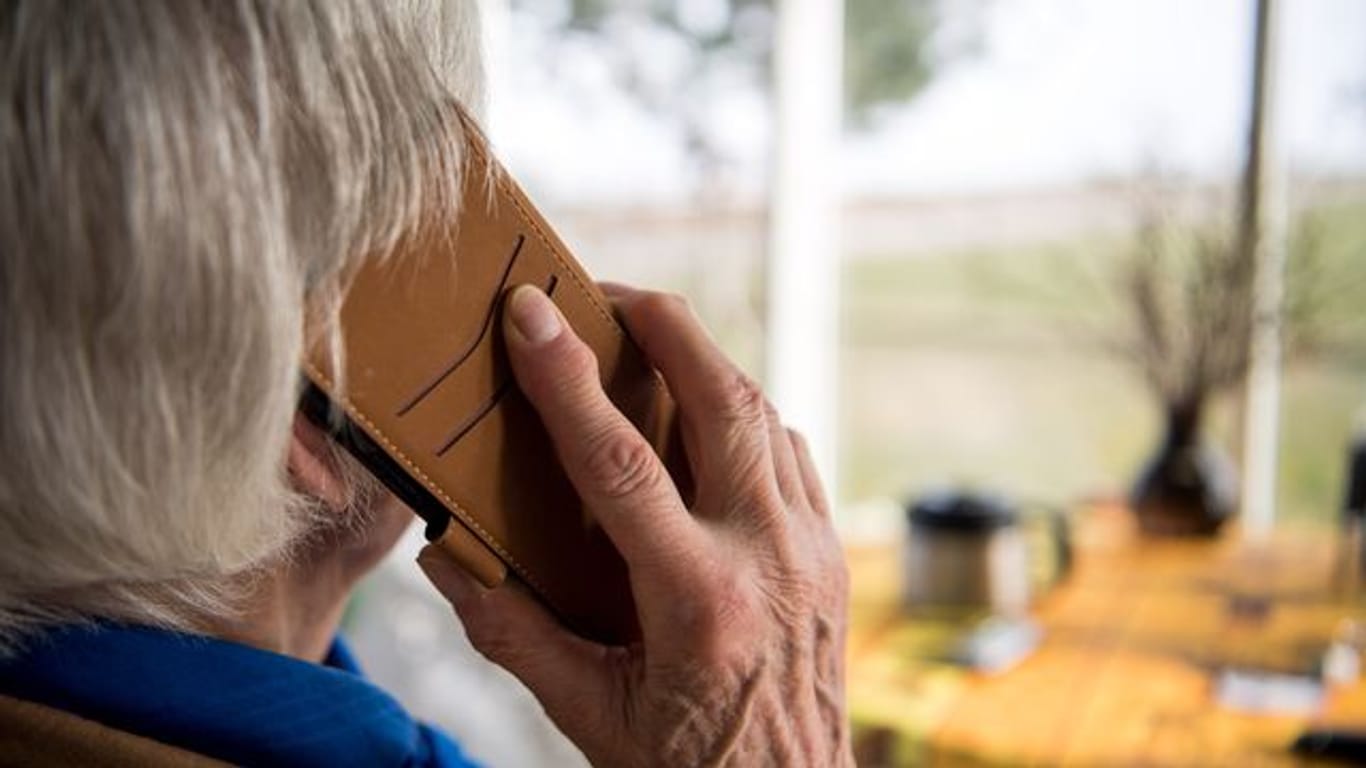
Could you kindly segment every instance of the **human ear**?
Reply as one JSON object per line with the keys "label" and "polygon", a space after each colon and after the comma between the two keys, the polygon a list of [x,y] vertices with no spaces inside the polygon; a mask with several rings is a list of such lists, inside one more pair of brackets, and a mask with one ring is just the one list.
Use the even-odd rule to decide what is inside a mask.
{"label": "human ear", "polygon": [[323,432],[301,415],[295,414],[287,457],[287,467],[291,482],[295,490],[309,497],[317,499],[328,507],[339,510],[346,505],[347,488],[336,462],[334,450]]}

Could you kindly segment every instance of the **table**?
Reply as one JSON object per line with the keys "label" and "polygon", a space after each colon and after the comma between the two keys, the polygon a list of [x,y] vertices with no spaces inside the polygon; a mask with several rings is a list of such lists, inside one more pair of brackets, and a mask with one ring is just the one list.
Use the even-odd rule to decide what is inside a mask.
{"label": "table", "polygon": [[852,580],[848,691],[857,752],[863,765],[1281,766],[1302,764],[1287,749],[1308,724],[1366,726],[1366,684],[1330,687],[1322,710],[1311,716],[1245,714],[1219,706],[1212,690],[1218,671],[1230,666],[1298,674],[1314,669],[1344,618],[1366,616],[1366,602],[1344,584],[1338,569],[1332,532],[1325,529],[1281,531],[1261,545],[1244,544],[1234,529],[1213,540],[1156,540],[1140,537],[1123,507],[1103,504],[1080,515],[1075,526],[1076,564],[1066,580],[1038,602],[1034,614],[1045,632],[1043,642],[1027,659],[1003,674],[988,676],[926,658],[926,651],[962,629],[905,617],[899,610],[900,554],[896,546],[852,547],[848,553]]}

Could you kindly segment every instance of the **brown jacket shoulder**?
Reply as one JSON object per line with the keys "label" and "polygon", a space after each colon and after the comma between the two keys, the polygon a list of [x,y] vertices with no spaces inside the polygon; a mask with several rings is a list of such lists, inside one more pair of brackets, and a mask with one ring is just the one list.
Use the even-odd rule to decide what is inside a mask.
{"label": "brown jacket shoulder", "polygon": [[0,695],[0,766],[77,766],[107,767],[142,766],[222,766],[226,764],[207,757],[79,717],[61,710]]}

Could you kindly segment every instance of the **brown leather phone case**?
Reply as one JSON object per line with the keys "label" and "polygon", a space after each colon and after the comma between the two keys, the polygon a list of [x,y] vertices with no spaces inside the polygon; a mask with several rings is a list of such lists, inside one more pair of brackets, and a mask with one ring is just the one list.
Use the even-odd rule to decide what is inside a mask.
{"label": "brown leather phone case", "polygon": [[326,349],[312,349],[304,365],[307,381],[300,410],[328,430],[427,522],[427,535],[487,586],[498,585],[512,572],[568,626],[591,639],[623,643],[638,633],[624,562],[581,503],[564,474],[537,415],[518,390],[505,356],[500,319],[503,298],[510,286],[536,284],[551,296],[578,335],[595,350],[604,391],[663,456],[672,438],[674,408],[662,382],[618,324],[598,289],[471,126],[459,219],[410,239],[392,257],[365,265],[354,278],[341,309],[345,375],[340,390]]}

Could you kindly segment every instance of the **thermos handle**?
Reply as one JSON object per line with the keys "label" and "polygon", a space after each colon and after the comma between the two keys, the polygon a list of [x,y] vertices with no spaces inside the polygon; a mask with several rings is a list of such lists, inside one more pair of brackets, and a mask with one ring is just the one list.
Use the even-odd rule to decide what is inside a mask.
{"label": "thermos handle", "polygon": [[1067,509],[1061,505],[1034,503],[1021,506],[1034,511],[1022,517],[1022,525],[1032,528],[1034,532],[1030,537],[1036,546],[1045,546],[1047,551],[1041,552],[1031,551],[1030,556],[1034,587],[1041,593],[1052,588],[1068,577],[1074,565],[1074,550],[1072,542],[1073,527],[1071,517]]}
{"label": "thermos handle", "polygon": [[1074,560],[1074,555],[1072,541],[1072,526],[1070,517],[1064,509],[1055,508],[1050,511],[1050,529],[1053,537],[1056,572],[1055,583],[1064,580],[1070,574]]}

